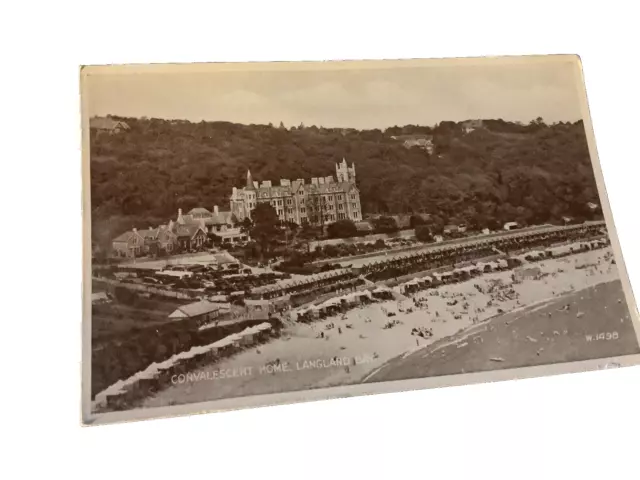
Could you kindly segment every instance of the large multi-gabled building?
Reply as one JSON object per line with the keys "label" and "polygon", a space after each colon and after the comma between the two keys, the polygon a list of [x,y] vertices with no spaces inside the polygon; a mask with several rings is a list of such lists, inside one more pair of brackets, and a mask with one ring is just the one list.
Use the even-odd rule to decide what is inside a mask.
{"label": "large multi-gabled building", "polygon": [[218,237],[221,243],[226,244],[232,244],[238,242],[243,242],[249,239],[248,234],[240,228],[236,226],[237,220],[230,211],[221,211],[216,204],[212,212],[202,207],[195,208],[191,210],[184,216],[181,209],[178,210],[178,217],[175,224],[184,226],[195,225],[200,226],[204,231],[214,237]]}
{"label": "large multi-gabled building", "polygon": [[251,212],[256,208],[257,204],[263,202],[271,204],[276,211],[281,221],[290,221],[300,225],[307,223],[314,225],[324,225],[348,218],[354,222],[362,220],[360,196],[356,183],[355,165],[348,166],[344,158],[341,163],[336,164],[336,177],[331,176],[314,178],[308,183],[303,179],[290,180],[286,179],[280,179],[279,185],[272,185],[271,181],[254,181],[249,170],[247,174],[246,185],[240,188],[233,187],[230,203],[231,213],[240,221],[246,218],[251,218]]}

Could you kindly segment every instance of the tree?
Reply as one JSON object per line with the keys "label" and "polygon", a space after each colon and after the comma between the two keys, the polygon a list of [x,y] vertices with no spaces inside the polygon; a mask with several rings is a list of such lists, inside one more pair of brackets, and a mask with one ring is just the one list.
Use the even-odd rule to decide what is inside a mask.
{"label": "tree", "polygon": [[431,232],[435,235],[442,235],[445,225],[445,219],[437,215],[433,215],[430,219],[430,222],[427,224],[431,227]]}
{"label": "tree", "polygon": [[269,257],[270,252],[272,245],[276,243],[277,238],[281,232],[278,226],[280,222],[276,211],[269,203],[258,203],[252,212],[253,222],[250,232],[251,236],[259,246],[262,260]]}
{"label": "tree", "polygon": [[251,229],[252,225],[252,224],[251,220],[247,217],[246,217],[240,222],[240,226],[241,232],[245,233],[249,233]]}
{"label": "tree", "polygon": [[430,242],[433,240],[433,236],[429,227],[430,226],[424,225],[420,225],[415,228],[415,232],[416,238],[418,241],[425,242]]}
{"label": "tree", "polygon": [[331,238],[344,238],[353,237],[357,235],[357,228],[355,224],[352,220],[348,219],[340,220],[336,222],[329,225],[327,229],[328,236]]}
{"label": "tree", "polygon": [[425,219],[422,216],[418,215],[411,215],[410,220],[410,228],[415,228],[426,223]]}
{"label": "tree", "polygon": [[[432,212],[445,219],[456,218],[479,226],[490,219],[503,224],[508,221],[522,220],[530,224],[557,223],[563,216],[594,215],[582,209],[586,203],[600,204],[582,121],[553,125],[534,120],[533,126],[500,120],[483,119],[484,128],[476,130],[472,135],[461,135],[460,123],[444,122],[433,131],[436,154],[426,159],[423,152],[405,148],[402,139],[391,139],[392,135],[421,133],[421,126],[390,127],[383,135],[375,130],[338,129],[305,127],[304,131],[274,128],[263,125],[244,125],[227,122],[196,122],[157,119],[121,118],[132,128],[117,135],[92,135],[90,139],[91,166],[92,238],[101,248],[109,251],[114,238],[135,226],[159,226],[175,219],[179,207],[186,213],[193,207],[227,205],[233,187],[242,187],[246,182],[246,173],[249,168],[254,178],[268,180],[322,177],[333,171],[335,162],[343,156],[356,165],[361,211],[366,214],[398,214],[416,212]],[[313,224],[329,223],[326,216],[330,213],[320,198],[307,198],[306,215]]]}
{"label": "tree", "polygon": [[488,227],[488,220],[487,216],[480,212],[476,212],[472,215],[471,215],[468,221],[468,225],[471,230],[478,231]]}
{"label": "tree", "polygon": [[284,222],[284,226],[291,232],[294,234],[299,229],[299,225],[293,221],[292,220],[288,220]]}
{"label": "tree", "polygon": [[397,224],[394,218],[387,216],[381,216],[373,220],[374,231],[377,233],[388,233],[397,232],[398,228]]}
{"label": "tree", "polygon": [[307,209],[309,213],[309,218],[312,223],[323,227],[325,223],[325,218],[327,206],[325,197],[319,194],[309,195],[307,202]]}

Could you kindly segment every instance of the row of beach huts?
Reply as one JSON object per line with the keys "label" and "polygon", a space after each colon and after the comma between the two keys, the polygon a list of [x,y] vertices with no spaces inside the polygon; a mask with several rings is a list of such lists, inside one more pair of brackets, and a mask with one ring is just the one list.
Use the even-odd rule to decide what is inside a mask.
{"label": "row of beach huts", "polygon": [[105,408],[112,410],[117,410],[119,406],[129,406],[136,401],[147,396],[149,391],[157,391],[171,384],[176,378],[211,362],[212,358],[225,358],[241,350],[264,342],[275,333],[273,325],[268,322],[264,322],[230,335],[210,344],[201,346],[194,346],[190,350],[179,353],[160,363],[154,363],[126,379],[118,381],[96,395],[93,403],[94,411]]}
{"label": "row of beach huts", "polygon": [[431,275],[412,279],[395,287],[396,292],[403,294],[409,294],[435,286],[465,280],[477,275],[515,268],[525,263],[540,261],[551,258],[558,258],[594,249],[606,247],[610,243],[607,237],[577,244],[556,246],[547,248],[543,250],[536,250],[509,257],[487,262],[479,262],[473,265],[455,268],[448,271],[431,273]]}

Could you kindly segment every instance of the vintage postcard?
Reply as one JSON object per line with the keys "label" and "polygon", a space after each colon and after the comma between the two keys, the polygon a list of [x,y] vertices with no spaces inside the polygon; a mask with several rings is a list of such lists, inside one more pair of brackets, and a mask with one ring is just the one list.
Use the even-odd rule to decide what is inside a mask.
{"label": "vintage postcard", "polygon": [[637,364],[640,358],[637,310],[622,258],[600,170],[578,56],[544,56],[426,60],[91,66],[81,68],[84,175],[84,227],[83,422],[91,424],[589,370]]}

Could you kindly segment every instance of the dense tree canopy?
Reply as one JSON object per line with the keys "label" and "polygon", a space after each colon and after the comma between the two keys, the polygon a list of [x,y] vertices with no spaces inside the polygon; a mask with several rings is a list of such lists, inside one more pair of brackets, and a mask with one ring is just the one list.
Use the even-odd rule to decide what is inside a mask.
{"label": "dense tree canopy", "polygon": [[356,226],[353,221],[347,219],[339,220],[329,225],[327,229],[327,233],[330,238],[345,238],[352,237],[356,236],[358,232]]}
{"label": "dense tree canopy", "polygon": [[[563,216],[588,216],[587,202],[599,202],[582,122],[547,125],[540,118],[526,125],[498,120],[483,120],[484,127],[465,134],[459,123],[442,122],[434,128],[418,126],[392,127],[386,130],[329,129],[303,125],[293,128],[213,122],[192,123],[187,121],[125,118],[131,129],[116,135],[91,135],[91,194],[94,236],[106,225],[109,235],[119,234],[125,229],[175,217],[178,207],[186,211],[196,206],[228,208],[232,187],[244,185],[247,168],[251,170],[254,180],[305,179],[335,174],[334,164],[344,158],[355,163],[363,214],[428,213],[437,216],[437,223],[466,223],[480,228],[508,221],[516,221],[523,225],[559,220]],[[419,147],[407,148],[391,135],[432,134],[435,146],[432,156]]]}
{"label": "dense tree canopy", "polygon": [[252,214],[252,226],[250,229],[251,238],[259,245],[262,259],[269,257],[269,251],[275,239],[279,236],[280,232],[279,226],[280,222],[275,209],[269,203],[258,203]]}

